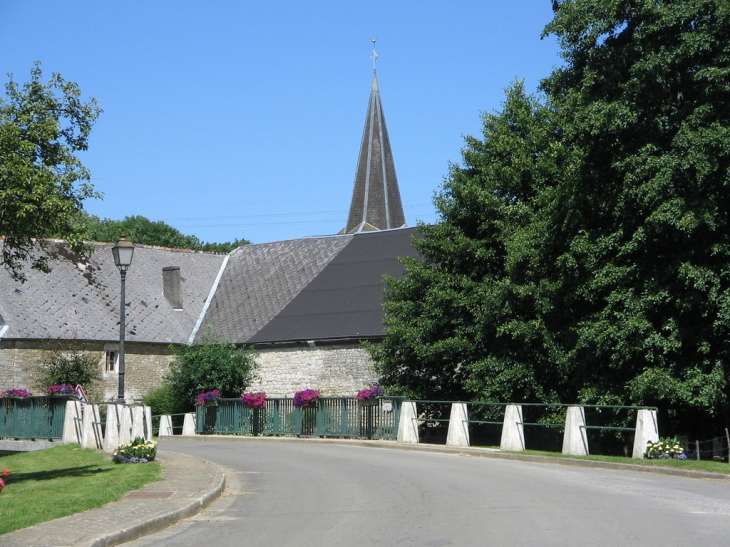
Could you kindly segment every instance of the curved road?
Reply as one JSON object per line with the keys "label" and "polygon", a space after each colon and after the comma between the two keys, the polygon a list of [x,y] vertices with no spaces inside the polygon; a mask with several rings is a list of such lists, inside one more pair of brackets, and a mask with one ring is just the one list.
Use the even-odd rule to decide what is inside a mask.
{"label": "curved road", "polygon": [[206,458],[224,467],[229,484],[224,496],[201,514],[157,534],[126,544],[134,547],[194,545],[205,546],[390,546],[638,546],[657,545],[730,546],[730,482],[588,468],[581,468],[444,454],[266,439],[240,441],[163,441],[160,447]]}

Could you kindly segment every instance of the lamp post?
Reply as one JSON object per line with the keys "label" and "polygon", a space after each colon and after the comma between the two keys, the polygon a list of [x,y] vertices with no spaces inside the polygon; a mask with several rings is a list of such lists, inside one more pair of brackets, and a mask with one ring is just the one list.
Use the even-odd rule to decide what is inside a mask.
{"label": "lamp post", "polygon": [[134,246],[132,242],[126,239],[123,233],[112,248],[115,264],[119,270],[121,275],[120,323],[119,348],[119,369],[118,374],[119,378],[118,397],[118,403],[125,403],[124,388],[124,383],[125,367],[124,363],[125,319],[126,314],[125,309],[125,283],[127,270],[131,264],[134,251]]}

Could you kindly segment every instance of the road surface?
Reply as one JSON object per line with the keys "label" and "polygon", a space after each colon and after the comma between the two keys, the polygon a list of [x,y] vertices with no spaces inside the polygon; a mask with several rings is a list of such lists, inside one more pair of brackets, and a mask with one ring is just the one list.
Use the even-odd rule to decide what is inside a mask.
{"label": "road surface", "polygon": [[249,439],[240,442],[163,440],[160,447],[206,458],[224,467],[228,480],[227,494],[202,513],[171,528],[126,545],[131,547],[216,546],[293,546],[300,547],[343,546],[462,546],[685,546],[702,547],[730,545],[730,482],[590,468],[579,468],[456,455],[267,439]]}

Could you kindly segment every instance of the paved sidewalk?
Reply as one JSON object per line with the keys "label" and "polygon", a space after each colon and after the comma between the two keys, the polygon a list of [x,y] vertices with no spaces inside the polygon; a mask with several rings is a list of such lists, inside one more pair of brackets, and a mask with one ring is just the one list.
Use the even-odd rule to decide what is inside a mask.
{"label": "paved sidewalk", "polygon": [[161,480],[151,483],[136,491],[130,492],[120,500],[95,509],[43,523],[0,536],[0,547],[111,547],[160,530],[197,513],[214,501],[222,494],[225,486],[225,477],[219,466],[198,458],[176,452],[160,451],[156,459],[162,466]]}

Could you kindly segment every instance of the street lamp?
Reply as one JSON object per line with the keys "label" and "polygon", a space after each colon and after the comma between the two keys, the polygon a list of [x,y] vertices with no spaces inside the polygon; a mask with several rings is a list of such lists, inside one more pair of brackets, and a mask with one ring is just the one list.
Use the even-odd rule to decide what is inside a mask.
{"label": "street lamp", "polygon": [[115,264],[119,270],[121,275],[120,323],[119,348],[119,369],[118,373],[119,377],[118,398],[119,403],[125,403],[124,388],[124,377],[125,373],[124,356],[125,326],[125,283],[127,270],[131,264],[134,251],[134,246],[132,242],[126,239],[123,233],[112,248]]}

